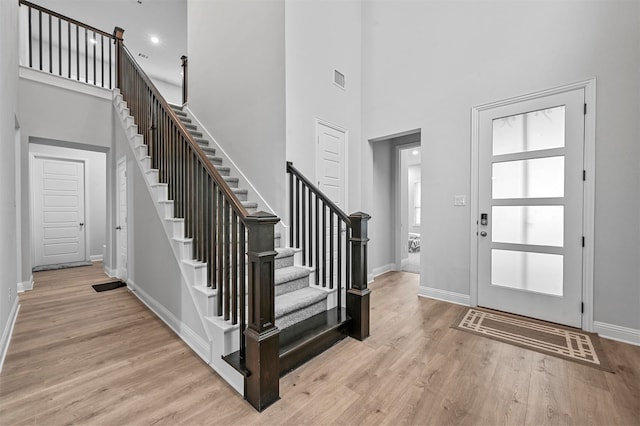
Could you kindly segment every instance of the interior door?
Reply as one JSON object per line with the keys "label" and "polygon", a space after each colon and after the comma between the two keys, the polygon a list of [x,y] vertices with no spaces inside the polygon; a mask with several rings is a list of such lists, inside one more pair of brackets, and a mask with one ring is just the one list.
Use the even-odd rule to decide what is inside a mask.
{"label": "interior door", "polygon": [[584,104],[584,89],[571,91],[484,110],[479,114],[478,179],[478,305],[581,328],[582,276]]}
{"label": "interior door", "polygon": [[33,162],[32,187],[33,201],[33,231],[35,262],[35,266],[82,261],[86,260],[85,245],[84,161],[59,159],[36,156]]}
{"label": "interior door", "polygon": [[116,227],[117,235],[117,262],[118,278],[125,280],[128,278],[128,237],[127,214],[127,183],[126,160],[125,158],[118,163],[117,188],[117,223]]}
{"label": "interior door", "polygon": [[[335,204],[343,210],[345,209],[345,157],[347,137],[345,130],[318,121],[317,126],[318,147],[317,154],[317,178],[318,188]],[[338,232],[341,233],[341,241],[345,241],[345,236],[346,229],[344,224],[338,229],[338,221],[334,218],[333,230],[327,229],[325,236],[326,245],[326,264],[323,270],[323,280],[329,284],[330,267],[329,262],[330,257],[337,258],[338,252]],[[334,267],[333,282],[337,283],[338,270]],[[330,226],[330,218],[327,208],[326,217],[326,223]],[[332,250],[330,246],[331,238],[331,233],[333,233],[334,246]],[[343,250],[342,268],[346,264]],[[340,282],[345,283],[344,279]]]}

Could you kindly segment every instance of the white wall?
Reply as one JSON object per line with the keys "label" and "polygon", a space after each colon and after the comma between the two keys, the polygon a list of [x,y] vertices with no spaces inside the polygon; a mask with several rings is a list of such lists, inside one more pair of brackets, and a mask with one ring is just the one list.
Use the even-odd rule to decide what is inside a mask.
{"label": "white wall", "polygon": [[211,2],[188,0],[189,108],[196,116],[279,216],[284,218],[285,169],[285,81],[284,0],[257,1],[253,0],[242,1],[228,0]]}
{"label": "white wall", "polygon": [[106,243],[106,196],[107,192],[106,183],[106,153],[60,146],[55,146],[60,142],[37,138],[31,138],[29,146],[30,152],[69,159],[78,159],[85,160],[85,165],[87,172],[87,180],[85,184],[87,195],[85,199],[87,213],[86,217],[87,251],[89,258],[102,258],[103,247]]}
{"label": "white wall", "polygon": [[[67,147],[78,146],[104,152],[108,151],[112,144],[112,108],[110,91],[21,68],[18,89],[20,94],[18,105],[21,128],[22,149],[21,168],[22,200],[21,205],[23,216],[21,229],[22,241],[22,281],[26,281],[31,275],[31,247],[29,214],[30,210],[29,167],[29,141],[37,138],[65,142]],[[111,163],[107,153],[107,165]]]}
{"label": "white wall", "polygon": [[[315,0],[309,1],[287,0],[285,4],[286,48],[286,157],[304,174],[313,181],[316,176],[316,134],[315,119],[322,119],[346,129],[348,133],[347,168],[347,200],[345,212],[349,214],[361,209],[361,169],[360,165],[361,135],[361,1],[337,1]],[[334,84],[334,68],[343,73],[346,81],[345,90]]]}
{"label": "white wall", "polygon": [[0,1],[0,70],[0,136],[0,144],[2,151],[0,157],[0,224],[2,235],[0,242],[0,370],[8,342],[9,332],[17,304],[17,283],[21,281],[18,272],[18,262],[16,248],[19,242],[20,236],[17,231],[16,196],[16,168],[15,155],[16,147],[15,140],[17,108],[18,57],[17,20],[17,2],[11,1]]}
{"label": "white wall", "polygon": [[[364,137],[369,139],[411,128],[422,128],[422,199],[429,209],[423,209],[422,230],[430,239],[423,241],[421,255],[421,285],[462,294],[469,294],[469,236],[470,211],[468,207],[453,207],[454,194],[470,194],[470,111],[472,106],[597,77],[595,249],[594,320],[640,330],[640,196],[640,128],[638,118],[640,114],[640,41],[639,2],[618,0],[594,2],[590,1],[554,2],[522,1],[393,2],[372,0],[364,3],[363,53]],[[364,153],[365,166],[370,162],[370,153]]]}

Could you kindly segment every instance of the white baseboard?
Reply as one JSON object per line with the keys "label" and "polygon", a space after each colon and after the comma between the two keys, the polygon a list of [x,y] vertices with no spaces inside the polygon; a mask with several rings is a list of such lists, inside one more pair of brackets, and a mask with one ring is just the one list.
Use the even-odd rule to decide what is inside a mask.
{"label": "white baseboard", "polygon": [[31,275],[28,281],[21,282],[17,283],[17,292],[20,293],[27,291],[29,291],[33,289],[34,285],[33,275]]}
{"label": "white baseboard", "polygon": [[638,346],[640,346],[640,330],[601,322],[594,321],[593,326],[594,332],[596,333],[601,337],[610,339]]}
{"label": "white baseboard", "polygon": [[418,292],[418,296],[425,297],[443,301],[465,306],[470,306],[470,296],[445,290],[438,289],[427,287],[420,286]]}
{"label": "white baseboard", "polygon": [[374,282],[374,278],[375,278],[373,273],[369,273],[371,274],[367,274],[367,284],[370,284]]}
{"label": "white baseboard", "polygon": [[204,339],[196,333],[188,326],[147,293],[136,285],[132,280],[128,280],[127,284],[132,293],[140,300],[159,318],[166,324],[199,356],[208,364],[211,362],[210,344]]}
{"label": "white baseboard", "polygon": [[90,257],[90,261],[95,262],[103,261],[103,255],[91,255]]}
{"label": "white baseboard", "polygon": [[103,269],[106,275],[107,274],[110,278],[116,277],[118,271],[116,270],[118,269],[113,269],[106,266],[105,265]]}
{"label": "white baseboard", "polygon": [[384,265],[380,267],[372,269],[372,273],[374,277],[374,278],[387,272],[395,270],[395,264],[393,263],[389,263],[391,264]]}
{"label": "white baseboard", "polygon": [[0,372],[1,372],[8,349],[10,342],[13,330],[18,314],[19,309],[20,307],[19,302],[19,298],[16,296],[9,315],[7,323],[4,330],[3,329],[2,336],[0,342]]}

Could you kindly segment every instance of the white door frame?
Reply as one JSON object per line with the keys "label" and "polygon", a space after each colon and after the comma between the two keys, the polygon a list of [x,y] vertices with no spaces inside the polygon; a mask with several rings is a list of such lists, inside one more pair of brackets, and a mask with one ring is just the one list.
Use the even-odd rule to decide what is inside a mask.
{"label": "white door frame", "polygon": [[35,233],[33,228],[35,221],[34,206],[35,208],[35,195],[33,185],[34,180],[35,164],[36,158],[54,159],[55,160],[80,162],[83,164],[84,180],[84,226],[84,252],[83,257],[86,262],[90,259],[87,255],[88,245],[88,241],[91,241],[90,236],[91,221],[86,219],[90,217],[90,207],[88,189],[90,180],[89,162],[89,158],[63,156],[52,154],[46,154],[35,152],[29,152],[29,172],[30,182],[29,186],[30,198],[30,229],[31,251],[31,265],[35,265],[35,250],[36,242],[34,241]]}
{"label": "white door frame", "polygon": [[[406,222],[407,218],[402,216],[402,208],[403,194],[401,189],[402,185],[403,174],[400,151],[405,150],[410,150],[417,149],[421,150],[421,141],[405,144],[399,144],[395,145],[394,150],[396,172],[395,175],[395,199],[396,209],[395,213],[396,217],[395,232],[395,262],[396,270],[402,271],[402,264],[404,249],[407,247],[409,223],[405,224],[405,230],[402,229],[402,222]],[[408,189],[407,196],[408,198]]]}
{"label": "white door frame", "polygon": [[350,214],[348,208],[348,168],[348,157],[349,133],[347,129],[323,119],[317,118],[315,120],[315,139],[316,143],[315,156],[315,178],[314,183],[319,187],[318,183],[319,181],[319,168],[318,163],[320,159],[319,146],[319,126],[322,125],[329,127],[337,131],[341,132],[345,135],[344,158],[343,167],[344,175],[344,204],[342,207],[344,211],[347,215]]}
{"label": "white door frame", "polygon": [[582,328],[586,331],[593,332],[594,254],[594,223],[595,201],[595,137],[596,115],[596,78],[567,85],[481,105],[472,108],[471,149],[471,177],[469,234],[470,238],[470,305],[476,307],[478,300],[478,234],[479,200],[478,196],[479,182],[479,158],[478,154],[479,144],[479,115],[481,111],[579,89],[584,89],[586,106],[584,141],[584,168],[586,172],[586,180],[584,184],[583,211],[583,234],[585,238],[585,244],[582,254],[582,299],[584,306],[582,317]]}

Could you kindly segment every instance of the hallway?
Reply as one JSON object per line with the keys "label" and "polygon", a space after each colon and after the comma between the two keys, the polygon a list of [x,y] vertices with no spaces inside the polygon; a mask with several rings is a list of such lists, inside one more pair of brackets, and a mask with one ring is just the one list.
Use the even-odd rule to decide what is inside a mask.
{"label": "hallway", "polygon": [[371,337],[364,342],[348,339],[281,379],[281,400],[260,415],[195,355],[126,288],[96,294],[91,287],[92,283],[110,281],[102,272],[101,262],[93,266],[35,273],[35,290],[21,294],[21,308],[0,380],[0,417],[2,424],[302,424],[637,424],[640,414],[640,348],[608,340],[602,340],[616,375],[464,333],[449,327],[463,307],[416,296],[419,274],[387,273],[372,283]]}

